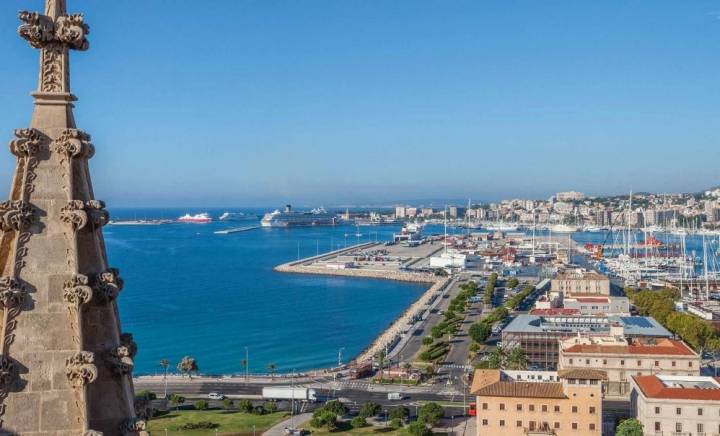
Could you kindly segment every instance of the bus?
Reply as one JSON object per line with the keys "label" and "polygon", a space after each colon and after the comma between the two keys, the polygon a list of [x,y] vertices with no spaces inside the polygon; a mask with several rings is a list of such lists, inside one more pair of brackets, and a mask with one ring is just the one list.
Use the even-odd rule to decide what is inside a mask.
{"label": "bus", "polygon": [[469,403],[468,414],[470,416],[476,416],[476,404],[475,402],[471,402]]}

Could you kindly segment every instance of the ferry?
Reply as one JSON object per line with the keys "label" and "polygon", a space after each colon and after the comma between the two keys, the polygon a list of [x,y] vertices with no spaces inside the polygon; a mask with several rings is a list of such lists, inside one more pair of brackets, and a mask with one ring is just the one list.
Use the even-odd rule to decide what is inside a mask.
{"label": "ferry", "polygon": [[261,227],[290,227],[313,226],[329,226],[337,224],[337,218],[322,208],[316,208],[309,212],[296,212],[292,210],[292,206],[288,204],[283,211],[277,210],[264,215],[261,221]]}
{"label": "ferry", "polygon": [[193,223],[197,224],[208,223],[212,222],[212,218],[210,217],[208,213],[200,213],[194,215],[186,214],[178,218],[177,217],[177,222],[184,223]]}

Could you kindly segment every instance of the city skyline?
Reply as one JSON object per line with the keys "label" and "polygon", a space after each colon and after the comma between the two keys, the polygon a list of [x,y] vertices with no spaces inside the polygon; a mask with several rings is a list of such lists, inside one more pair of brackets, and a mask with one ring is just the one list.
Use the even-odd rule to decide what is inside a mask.
{"label": "city skyline", "polygon": [[[702,1],[689,4],[658,3],[582,5],[564,1],[540,8],[527,1],[509,5],[428,2],[420,9],[407,2],[384,4],[318,2],[311,4],[219,2],[205,11],[189,1],[151,2],[135,12],[128,4],[101,4],[78,0],[71,8],[84,11],[92,25],[92,44],[101,48],[94,56],[77,55],[72,66],[79,124],[88,125],[99,153],[92,163],[96,190],[111,206],[269,206],[287,203],[312,205],[390,203],[406,199],[447,198],[495,201],[505,198],[546,198],[556,191],[575,189],[594,196],[639,191],[662,192],[697,192],[719,184],[715,162],[720,158],[717,99],[720,62],[713,50],[720,35],[717,4]],[[25,125],[37,61],[15,35],[15,10],[29,6],[24,1],[13,0],[2,3],[0,48],[8,59],[0,68],[0,115],[8,125]],[[8,178],[13,168],[12,158],[0,159],[0,175]]]}

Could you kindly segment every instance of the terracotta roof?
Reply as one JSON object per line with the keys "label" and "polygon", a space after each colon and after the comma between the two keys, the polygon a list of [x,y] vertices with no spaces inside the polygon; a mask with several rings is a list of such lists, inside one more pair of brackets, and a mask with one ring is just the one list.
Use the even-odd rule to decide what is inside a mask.
{"label": "terracotta roof", "polygon": [[599,303],[606,303],[610,302],[608,297],[575,297],[573,298],[579,302],[592,303],[594,302]]}
{"label": "terracotta roof", "polygon": [[529,313],[532,315],[546,316],[559,315],[574,315],[580,313],[579,309],[557,308],[552,308],[548,309],[532,309]]}
{"label": "terracotta roof", "polygon": [[697,354],[681,341],[670,339],[660,339],[654,345],[646,343],[640,343],[634,342],[629,345],[613,345],[591,344],[575,344],[563,350],[564,353],[614,354],[645,355],[662,355],[685,356],[694,356]]}
{"label": "terracotta roof", "polygon": [[[716,389],[705,389],[693,387],[667,387],[656,375],[649,375],[645,376],[632,376],[635,383],[646,397],[650,398],[682,400],[697,400],[720,401],[720,388]],[[719,381],[720,379],[714,379]]]}
{"label": "terracotta roof", "polygon": [[564,393],[562,383],[549,383],[519,382],[499,381],[486,386],[472,393],[478,396],[503,397],[530,398],[555,398],[560,399],[567,398]]}
{"label": "terracotta roof", "polygon": [[567,370],[559,370],[558,374],[561,378],[572,379],[600,380],[607,380],[608,378],[607,374],[605,371],[590,369],[569,369]]}
{"label": "terracotta roof", "polygon": [[471,392],[474,392],[484,387],[501,380],[501,375],[500,370],[496,369],[476,369],[473,376],[472,384],[471,388]]}

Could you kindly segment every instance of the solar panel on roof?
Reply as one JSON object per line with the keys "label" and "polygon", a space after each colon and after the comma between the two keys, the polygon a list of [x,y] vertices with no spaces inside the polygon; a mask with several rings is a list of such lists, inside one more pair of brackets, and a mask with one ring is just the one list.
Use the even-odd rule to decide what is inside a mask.
{"label": "solar panel on roof", "polygon": [[620,317],[621,322],[626,326],[635,326],[641,328],[650,328],[654,327],[652,323],[647,319],[643,317]]}

